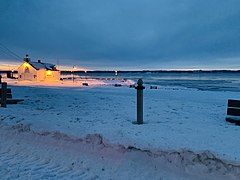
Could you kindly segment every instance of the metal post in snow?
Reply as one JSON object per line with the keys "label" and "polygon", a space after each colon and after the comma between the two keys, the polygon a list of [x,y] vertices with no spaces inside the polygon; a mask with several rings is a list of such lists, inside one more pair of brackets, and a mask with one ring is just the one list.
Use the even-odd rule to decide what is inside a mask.
{"label": "metal post in snow", "polygon": [[74,84],[74,71],[72,71],[72,78]]}
{"label": "metal post in snow", "polygon": [[74,84],[74,80],[75,76],[74,78],[74,73],[76,69],[76,66],[74,64],[72,71],[72,76],[73,82]]}
{"label": "metal post in snow", "polygon": [[142,79],[139,79],[137,83],[137,87],[134,88],[137,90],[137,124],[143,124],[143,90],[146,88],[143,86],[143,82]]}
{"label": "metal post in snow", "polygon": [[2,87],[1,102],[1,107],[5,107],[6,108],[7,94],[7,83],[5,82],[2,83]]}

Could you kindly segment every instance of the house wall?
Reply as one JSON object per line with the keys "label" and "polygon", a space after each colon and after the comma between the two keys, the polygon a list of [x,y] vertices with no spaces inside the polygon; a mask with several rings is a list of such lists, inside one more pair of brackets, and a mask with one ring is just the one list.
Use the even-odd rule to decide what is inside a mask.
{"label": "house wall", "polygon": [[37,73],[37,81],[44,81],[45,79],[45,74],[46,70],[42,69],[40,70],[38,70]]}
{"label": "house wall", "polygon": [[59,81],[60,79],[60,71],[56,71],[44,70],[38,70],[37,73],[37,80],[40,81]]}
{"label": "house wall", "polygon": [[23,80],[36,81],[59,81],[60,79],[60,71],[55,71],[47,70],[43,69],[37,70],[34,68],[29,64],[25,62],[18,68],[18,80],[23,81]]}
{"label": "house wall", "polygon": [[29,64],[25,62],[18,68],[18,80],[22,81],[23,80],[37,81],[37,70],[35,69]]}
{"label": "house wall", "polygon": [[59,81],[60,79],[60,71],[45,71],[45,81]]}

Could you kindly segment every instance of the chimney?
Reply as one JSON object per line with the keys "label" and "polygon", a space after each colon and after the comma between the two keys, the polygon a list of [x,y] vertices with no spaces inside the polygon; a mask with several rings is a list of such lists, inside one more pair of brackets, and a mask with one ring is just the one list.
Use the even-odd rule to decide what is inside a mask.
{"label": "chimney", "polygon": [[25,62],[29,63],[30,61],[29,55],[27,53],[24,59]]}

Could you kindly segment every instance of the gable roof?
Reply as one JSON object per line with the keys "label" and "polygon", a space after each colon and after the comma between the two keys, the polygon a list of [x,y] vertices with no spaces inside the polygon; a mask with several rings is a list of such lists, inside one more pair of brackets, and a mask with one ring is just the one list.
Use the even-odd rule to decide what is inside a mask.
{"label": "gable roof", "polygon": [[29,62],[30,65],[37,70],[43,69],[46,70],[50,70],[57,71],[56,66],[53,64],[48,63],[36,62]]}

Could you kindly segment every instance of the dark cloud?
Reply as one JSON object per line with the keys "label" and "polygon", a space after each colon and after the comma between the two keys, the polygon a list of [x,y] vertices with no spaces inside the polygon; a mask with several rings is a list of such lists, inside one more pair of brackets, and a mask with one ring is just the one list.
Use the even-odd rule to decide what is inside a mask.
{"label": "dark cloud", "polygon": [[[17,0],[2,0],[0,3],[0,42],[6,45],[22,56],[28,51],[32,56],[54,59],[58,58],[65,63],[71,63],[82,64],[91,67],[136,67],[143,68],[152,66],[158,68],[165,67],[172,63],[177,67],[185,66],[194,64],[199,66],[208,64],[217,66],[217,58],[222,66],[229,64],[219,59],[228,58],[239,58],[240,50],[240,0],[234,0],[223,1],[215,0],[204,1],[194,0],[114,0],[70,0],[43,0],[39,1],[27,0],[15,1]],[[0,54],[0,59],[7,58]],[[236,66],[238,63],[234,60]]]}

